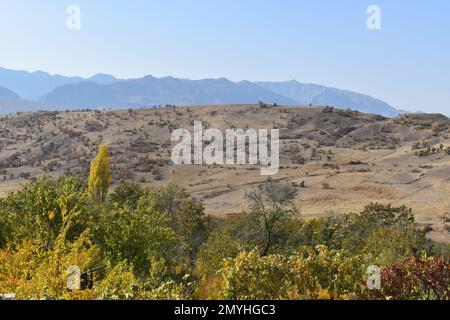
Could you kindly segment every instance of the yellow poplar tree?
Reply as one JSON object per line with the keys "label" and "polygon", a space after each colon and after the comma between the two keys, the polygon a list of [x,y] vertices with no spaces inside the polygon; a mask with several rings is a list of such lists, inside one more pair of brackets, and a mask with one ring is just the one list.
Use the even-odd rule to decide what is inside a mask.
{"label": "yellow poplar tree", "polygon": [[99,146],[98,154],[95,159],[91,163],[90,167],[89,186],[89,191],[91,194],[94,201],[99,202],[104,201],[111,181],[110,168],[109,149],[109,145],[103,144]]}

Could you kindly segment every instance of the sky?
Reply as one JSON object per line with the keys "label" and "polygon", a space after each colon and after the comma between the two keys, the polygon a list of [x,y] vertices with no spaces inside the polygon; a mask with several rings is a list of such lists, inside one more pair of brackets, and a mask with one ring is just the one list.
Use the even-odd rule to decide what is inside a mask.
{"label": "sky", "polygon": [[[112,74],[121,78],[134,78],[150,74],[154,76],[170,76],[194,79],[225,77],[234,81],[282,81],[294,79],[307,83],[315,83],[364,93],[383,100],[397,108],[411,111],[438,112],[450,115],[450,0],[413,1],[409,0],[311,0],[307,1],[299,0],[101,0],[0,0],[0,67],[32,71],[41,70],[54,74],[87,77],[100,72]],[[381,30],[369,30],[366,23],[369,16],[366,9],[371,5],[377,5],[381,11]],[[80,30],[69,30],[66,23],[69,16],[66,10],[71,5],[78,5],[81,11]]]}

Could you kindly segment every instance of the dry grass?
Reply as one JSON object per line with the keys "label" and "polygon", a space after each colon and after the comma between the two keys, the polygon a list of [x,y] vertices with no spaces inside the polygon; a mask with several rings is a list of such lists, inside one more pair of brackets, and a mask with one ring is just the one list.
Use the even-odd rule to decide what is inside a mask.
{"label": "dry grass", "polygon": [[[193,120],[201,120],[212,128],[280,128],[281,170],[273,179],[295,184],[299,192],[297,203],[303,215],[309,217],[358,211],[371,202],[389,203],[411,207],[419,223],[431,224],[434,230],[429,234],[433,239],[450,242],[449,232],[443,229],[440,217],[444,212],[450,212],[450,156],[445,151],[450,145],[450,122],[446,117],[425,115],[403,116],[391,119],[349,111],[336,110],[325,114],[320,107],[285,107],[262,109],[257,106],[212,106],[169,109],[153,109],[109,111],[23,114],[0,118],[0,195],[15,190],[26,181],[22,176],[28,172],[33,179],[46,171],[55,176],[68,172],[86,177],[90,161],[96,152],[96,145],[107,142],[111,147],[112,171],[115,184],[122,179],[141,181],[154,188],[171,182],[178,183],[203,202],[210,215],[222,215],[238,213],[248,209],[245,193],[266,180],[260,176],[259,167],[245,166],[173,166],[170,160],[171,145],[170,140],[172,130],[179,128],[192,129]],[[423,157],[416,156],[412,145],[426,141],[431,147],[443,144],[445,149]],[[319,142],[321,146],[321,161],[311,160],[311,148],[316,147]],[[323,188],[323,182],[329,183],[330,188]]]}

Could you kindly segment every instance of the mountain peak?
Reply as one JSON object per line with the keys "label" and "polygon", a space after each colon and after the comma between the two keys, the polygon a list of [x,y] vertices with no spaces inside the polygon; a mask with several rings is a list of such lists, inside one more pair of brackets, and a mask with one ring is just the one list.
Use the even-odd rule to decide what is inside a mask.
{"label": "mountain peak", "polygon": [[112,75],[102,73],[98,73],[85,80],[89,81],[94,82],[98,84],[110,84],[114,82],[118,81],[118,79]]}

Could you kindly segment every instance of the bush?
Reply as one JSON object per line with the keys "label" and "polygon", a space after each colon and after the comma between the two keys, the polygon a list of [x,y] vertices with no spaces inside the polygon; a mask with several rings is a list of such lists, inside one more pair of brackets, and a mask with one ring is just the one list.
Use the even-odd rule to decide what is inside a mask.
{"label": "bush", "polygon": [[135,182],[130,183],[130,182],[121,181],[112,194],[110,194],[110,201],[114,204],[119,207],[129,207],[132,209],[137,209],[137,204],[140,198],[147,192],[142,188],[140,184]]}
{"label": "bush", "polygon": [[[372,204],[359,213],[353,213],[337,217],[302,219],[293,203],[297,191],[292,186],[269,181],[247,195],[250,201],[250,212],[223,218],[206,218],[202,203],[194,199],[183,189],[175,185],[170,185],[154,190],[144,189],[137,183],[122,182],[101,201],[92,198],[84,182],[74,177],[66,176],[56,179],[45,176],[27,184],[20,190],[0,199],[0,292],[14,292],[19,299],[251,299],[449,299],[449,246],[433,244],[416,225],[411,210],[407,208]],[[96,272],[93,287],[69,292],[66,288],[68,267],[77,265],[83,272],[102,265],[106,267]],[[369,265],[380,265],[382,288],[378,291],[366,290],[366,270]]]}
{"label": "bush", "polygon": [[145,197],[140,199],[135,211],[128,207],[120,208],[103,208],[99,215],[99,219],[95,233],[96,241],[102,246],[105,255],[109,257],[113,263],[118,263],[124,260],[128,261],[132,265],[137,274],[145,275],[153,258],[161,258],[168,262],[175,254],[175,250],[177,243],[176,235],[170,226],[170,221],[164,214],[156,209],[154,203],[147,201],[148,199]]}
{"label": "bush", "polygon": [[370,204],[364,208],[363,212],[356,214],[349,214],[336,221],[337,225],[333,236],[333,240],[337,247],[348,251],[352,253],[356,253],[363,249],[367,240],[374,231],[385,228],[405,229],[414,230],[414,217],[410,209],[404,206],[398,207],[386,206],[378,204]]}
{"label": "bush", "polygon": [[412,257],[396,262],[382,269],[381,274],[381,290],[377,291],[367,292],[366,298],[381,299],[412,300],[446,300],[450,299],[450,260],[443,257],[422,257],[412,256]]}
{"label": "bush", "polygon": [[87,233],[83,233],[75,242],[67,242],[61,236],[58,240],[57,244],[52,250],[48,250],[29,241],[25,241],[15,247],[17,248],[8,247],[0,252],[0,292],[14,292],[18,299],[93,299],[96,295],[92,290],[78,291],[71,293],[66,290],[66,282],[69,275],[67,272],[69,266],[76,265],[85,270],[101,264],[99,260],[99,248],[92,244]]}
{"label": "bush", "polygon": [[63,232],[67,234],[68,238],[72,239],[81,233],[84,225],[89,218],[89,204],[88,195],[85,184],[76,178],[72,177],[62,177],[56,180],[52,180],[48,175],[34,181],[25,185],[22,190],[8,194],[5,199],[0,200],[0,216],[2,221],[2,234],[3,242],[7,242],[11,244],[17,244],[27,240],[32,240],[41,244],[48,248],[52,248],[58,235]]}
{"label": "bush", "polygon": [[219,285],[220,299],[244,300],[291,299],[348,299],[356,293],[361,293],[364,288],[363,270],[364,266],[359,257],[348,258],[342,252],[330,250],[323,246],[318,246],[316,250],[306,249],[306,256],[301,253],[287,257],[279,255],[260,256],[257,251],[243,252],[233,259],[227,259],[219,273],[221,278]]}

